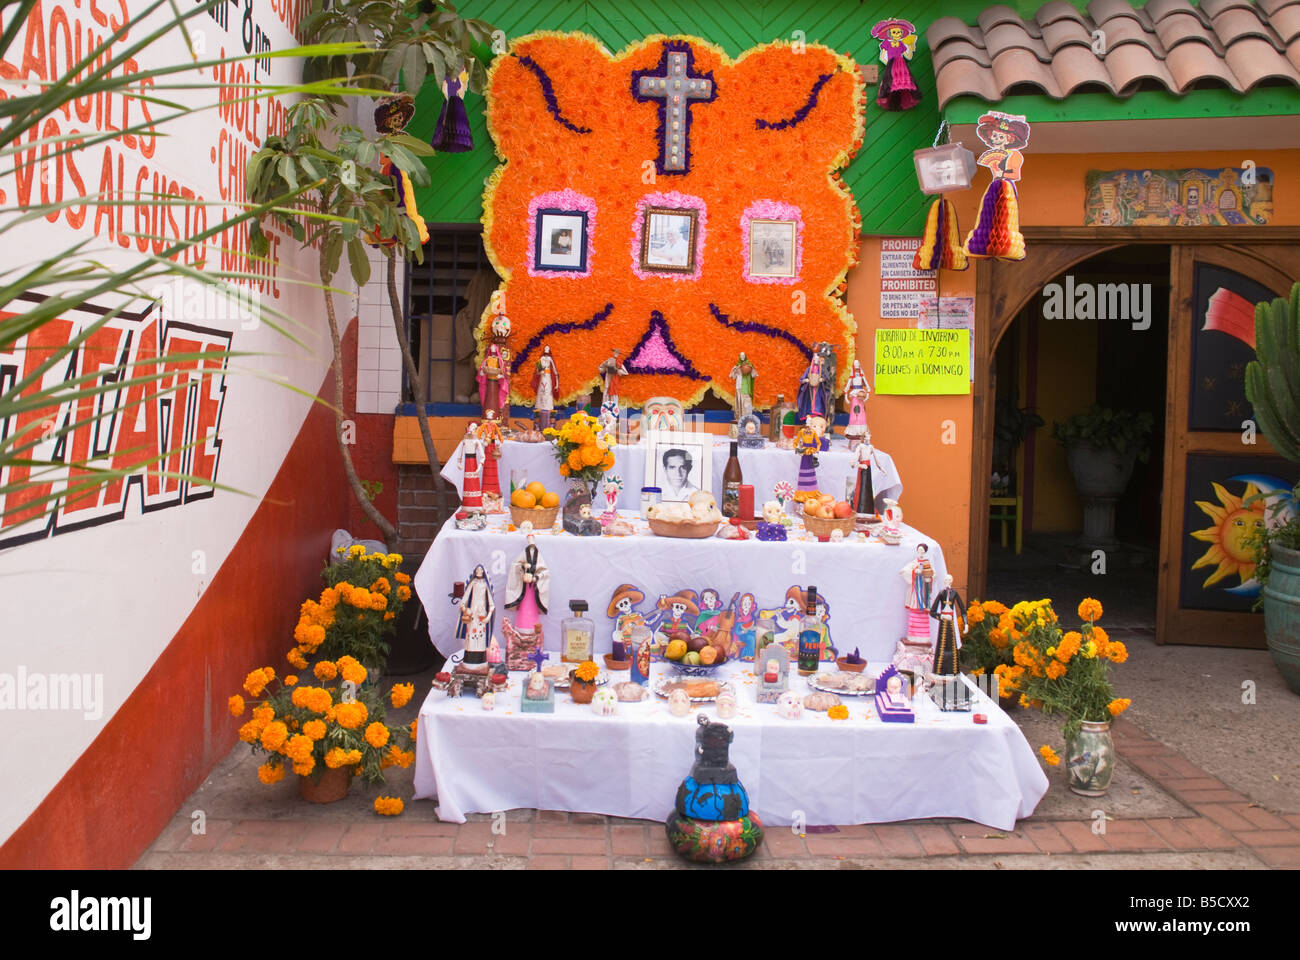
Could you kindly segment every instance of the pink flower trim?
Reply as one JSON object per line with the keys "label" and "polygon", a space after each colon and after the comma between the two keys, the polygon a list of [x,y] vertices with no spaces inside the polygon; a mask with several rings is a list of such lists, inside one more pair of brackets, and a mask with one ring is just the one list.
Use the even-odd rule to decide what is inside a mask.
{"label": "pink flower trim", "polygon": [[[799,282],[802,271],[802,257],[804,237],[804,224],[799,207],[777,201],[767,200],[759,200],[748,206],[741,217],[741,226],[744,266],[744,278],[747,282],[771,284],[792,285]],[[795,277],[777,277],[751,276],[751,254],[750,224],[753,219],[774,220],[792,220],[796,222]]]}
{"label": "pink flower trim", "polygon": [[[566,278],[583,278],[591,276],[594,253],[595,224],[597,205],[594,199],[567,188],[560,191],[552,191],[537,195],[530,201],[527,243],[527,273],[533,277]],[[583,240],[586,245],[586,267],[584,271],[536,269],[536,242],[537,220],[541,209],[557,209],[574,212],[583,212],[587,214],[586,231]]]}
{"label": "pink flower trim", "polygon": [[[701,277],[706,235],[706,202],[701,198],[674,192],[644,194],[638,201],[631,247],[632,271],[640,279],[663,279],[696,281]],[[694,209],[698,211],[697,224],[695,269],[693,273],[645,271],[640,268],[640,256],[646,208],[650,206]]]}

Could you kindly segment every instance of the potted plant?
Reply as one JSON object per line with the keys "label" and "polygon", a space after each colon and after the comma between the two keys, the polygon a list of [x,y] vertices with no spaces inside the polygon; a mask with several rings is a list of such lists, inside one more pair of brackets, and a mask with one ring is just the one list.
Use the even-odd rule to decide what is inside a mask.
{"label": "potted plant", "polygon": [[587,660],[580,663],[578,667],[570,672],[570,695],[575,703],[590,703],[594,696],[599,669],[594,661]]}
{"label": "potted plant", "polygon": [[999,703],[1007,710],[1017,709],[1019,704],[1013,683],[1024,670],[1013,661],[1011,635],[1013,620],[1011,613],[1005,605],[993,600],[983,601],[974,600],[968,605],[967,616],[968,631],[959,650],[959,659],[961,670],[975,676],[997,676]]}
{"label": "potted plant", "polygon": [[1043,417],[1017,406],[1018,395],[1014,392],[998,396],[995,412],[992,459],[993,474],[999,479],[992,484],[991,492],[995,496],[1009,496],[1015,489],[1014,471],[1016,451],[1023,442],[1030,430],[1044,425]]}
{"label": "potted plant", "polygon": [[[1062,631],[1050,600],[1019,603],[1010,612],[1017,628],[1011,635],[1014,641],[1013,660],[1021,670],[1015,681],[1022,705],[1040,709],[1046,715],[1062,714],[1067,780],[1071,790],[1084,796],[1102,796],[1108,791],[1116,757],[1110,731],[1111,720],[1130,706],[1130,700],[1116,697],[1109,678],[1110,665],[1126,662],[1128,653],[1124,643],[1110,640],[1105,630],[1095,624],[1102,614],[1102,606],[1096,599],[1086,598],[1078,606],[1078,617],[1084,621],[1079,631]],[[1058,765],[1061,758],[1046,744],[1039,750],[1050,765]]]}
{"label": "potted plant", "polygon": [[[239,730],[239,738],[270,759],[258,768],[258,778],[268,785],[283,779],[287,763],[299,777],[299,788],[304,800],[317,803],[333,802],[346,795],[353,774],[372,784],[385,780],[382,771],[393,764],[407,768],[414,758],[412,730],[405,726],[391,728],[384,723],[385,708],[376,683],[356,659],[346,656],[316,663],[313,672],[319,685],[303,684],[295,674],[278,679],[273,668],[265,667],[248,673],[243,689],[254,701],[251,718]],[[414,689],[411,684],[395,686],[389,696],[394,708],[406,705]],[[242,694],[235,694],[228,703],[232,716],[242,716],[248,706]]]}
{"label": "potted plant", "polygon": [[[1288,300],[1280,298],[1256,305],[1256,359],[1247,366],[1245,383],[1247,398],[1252,405],[1259,428],[1279,454],[1294,463],[1300,463],[1300,333],[1295,326],[1300,320],[1300,282],[1293,286]],[[1256,541],[1258,564],[1254,575],[1260,583],[1267,644],[1274,661],[1291,691],[1300,695],[1300,520],[1293,506],[1300,489],[1298,485],[1288,501],[1280,497],[1270,510],[1268,522]]]}
{"label": "potted plant", "polygon": [[376,676],[384,669],[397,620],[411,595],[410,577],[398,568],[403,561],[400,554],[367,553],[365,547],[358,544],[346,550],[338,548],[338,558],[322,571],[326,586],[317,600],[305,600],[300,609],[300,619],[294,630],[295,646],[288,655],[289,663],[301,671],[307,669],[310,655],[332,659],[344,656],[354,657]]}
{"label": "potted plant", "polygon": [[1117,543],[1114,533],[1116,503],[1125,491],[1136,461],[1146,463],[1149,458],[1149,438],[1153,428],[1153,416],[1147,411],[1111,410],[1094,404],[1090,410],[1053,424],[1053,437],[1065,448],[1068,464],[1077,489],[1084,502],[1084,519],[1082,545],[1087,548],[1114,547]]}

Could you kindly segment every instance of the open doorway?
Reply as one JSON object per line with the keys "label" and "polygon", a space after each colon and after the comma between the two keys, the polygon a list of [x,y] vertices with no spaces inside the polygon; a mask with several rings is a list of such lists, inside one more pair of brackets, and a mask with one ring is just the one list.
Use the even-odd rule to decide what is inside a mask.
{"label": "open doorway", "polygon": [[[1157,619],[1171,272],[1170,246],[1153,244],[1113,248],[1076,263],[1050,279],[1021,309],[997,342],[992,364],[993,434],[985,596],[1009,602],[1048,596],[1080,597],[1102,592],[1095,577],[1104,574],[1107,618],[1111,625],[1154,628]],[[1077,414],[1088,414],[1093,407],[1145,416],[1152,426],[1144,441],[1145,458],[1138,462],[1114,505],[1113,541],[1098,555],[1096,505],[1085,529],[1085,500],[1080,494],[1064,447],[1053,439],[1053,427]]]}

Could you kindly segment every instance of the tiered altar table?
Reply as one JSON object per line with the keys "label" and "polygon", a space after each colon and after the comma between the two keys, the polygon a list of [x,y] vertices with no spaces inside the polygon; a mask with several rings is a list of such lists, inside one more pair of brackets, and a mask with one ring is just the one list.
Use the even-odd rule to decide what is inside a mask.
{"label": "tiered altar table", "polygon": [[[518,471],[529,479],[541,481],[547,488],[563,494],[565,488],[551,443],[525,443],[506,440],[498,466],[502,492],[508,496],[511,470]],[[781,480],[795,482],[799,473],[799,454],[769,444],[763,448],[738,450],[738,455],[745,483],[755,486],[756,509],[771,497],[774,485]],[[609,472],[624,478],[624,487],[617,505],[622,509],[639,510],[640,489],[644,485],[646,446],[638,444],[620,444],[615,447],[615,465]],[[819,454],[817,473],[820,490],[833,494],[838,499],[845,499],[846,481],[853,473],[853,449],[839,436],[830,439],[830,449]],[[901,499],[903,484],[890,454],[876,449],[873,465],[873,489],[880,504],[884,498]],[[724,436],[712,435],[711,491],[718,503],[722,503],[722,477],[729,454],[729,440]],[[444,479],[460,490],[464,471],[457,466],[461,449],[459,445],[441,472]]]}
{"label": "tiered altar table", "polygon": [[[720,666],[718,680],[731,676],[738,690],[738,714],[727,722],[735,732],[729,755],[751,797],[751,805],[767,826],[873,823],[952,816],[1007,831],[1033,811],[1049,784],[1036,756],[1015,723],[981,693],[973,693],[976,711],[987,715],[987,725],[974,724],[971,713],[943,713],[925,696],[918,701],[915,724],[882,723],[869,697],[843,697],[851,717],[840,721],[807,710],[799,721],[779,718],[773,706],[756,704],[752,664],[735,662]],[[431,691],[420,710],[415,778],[416,798],[438,798],[437,815],[444,820],[463,823],[467,814],[527,808],[584,812],[664,821],[692,761],[698,714],[717,719],[713,704],[699,706],[683,717],[672,716],[662,698],[621,704],[615,717],[601,717],[557,690],[555,714],[521,714],[518,705],[526,674],[513,673],[508,691],[497,695],[495,710],[486,713],[472,695],[449,700],[441,691]],[[790,689],[803,694],[807,683],[791,671]],[[655,677],[669,666],[658,662],[651,667]],[[612,683],[628,677],[615,672]]]}

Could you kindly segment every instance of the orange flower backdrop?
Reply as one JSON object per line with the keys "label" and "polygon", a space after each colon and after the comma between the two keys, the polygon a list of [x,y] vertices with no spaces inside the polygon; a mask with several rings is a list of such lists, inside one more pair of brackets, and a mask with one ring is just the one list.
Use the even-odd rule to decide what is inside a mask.
{"label": "orange flower backdrop", "polygon": [[[855,324],[842,302],[846,271],[856,262],[860,220],[852,196],[837,173],[861,145],[864,126],[863,78],[852,60],[821,46],[778,43],[754,48],[734,62],[718,47],[697,38],[652,36],[611,57],[592,36],[541,32],[514,41],[509,55],[497,57],[489,77],[487,120],[502,163],[486,183],[483,220],[486,251],[503,282],[515,361],[511,398],[531,402],[533,366],[544,344],[551,347],[564,403],[599,383],[597,368],[615,346],[632,373],[620,381],[621,402],[638,406],[652,396],[674,396],[692,405],[710,388],[729,401],[734,386],[729,373],[742,350],[756,366],[755,405],[769,407],[781,392],[792,398],[816,341],[828,341],[837,348],[840,389],[853,365]],[[637,264],[638,206],[648,195],[674,193],[703,201],[697,278],[642,272]],[[588,209],[587,274],[567,276],[532,269],[535,198],[564,191],[583,197]],[[686,124],[687,171],[665,173],[661,139],[661,101],[634,96],[635,70],[662,76],[670,52],[689,53],[688,77],[710,79],[712,98],[690,102]],[[798,208],[801,256],[795,281],[767,282],[746,278],[746,243],[741,216],[756,203],[760,209]],[[483,343],[487,318],[476,333]]]}

